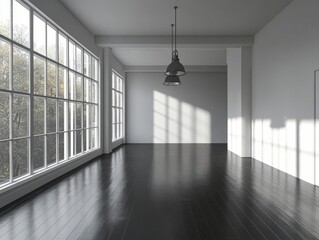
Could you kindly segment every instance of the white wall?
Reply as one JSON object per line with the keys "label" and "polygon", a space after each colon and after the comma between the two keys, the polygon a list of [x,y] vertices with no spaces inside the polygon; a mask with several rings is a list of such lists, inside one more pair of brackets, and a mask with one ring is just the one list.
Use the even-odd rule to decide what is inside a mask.
{"label": "white wall", "polygon": [[314,71],[319,68],[319,33],[318,29],[319,17],[318,11],[319,7],[319,0],[295,0],[256,35],[253,51],[253,76],[252,95],[253,133],[253,157],[280,170],[309,182],[319,184],[319,157],[315,162],[314,123]]}
{"label": "white wall", "polygon": [[166,76],[162,73],[127,73],[126,84],[126,135],[128,143],[226,143],[227,131],[227,73],[187,73],[185,76],[181,77],[182,85],[178,86],[164,86],[163,82]]}

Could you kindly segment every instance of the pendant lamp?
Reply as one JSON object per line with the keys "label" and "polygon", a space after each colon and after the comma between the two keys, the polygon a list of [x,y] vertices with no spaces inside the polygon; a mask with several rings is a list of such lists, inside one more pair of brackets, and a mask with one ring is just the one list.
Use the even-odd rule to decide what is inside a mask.
{"label": "pendant lamp", "polygon": [[[177,29],[176,25],[177,21],[176,18],[177,6],[174,7],[175,11],[175,25],[174,24],[170,25],[172,26],[172,62],[169,64],[165,73],[167,76],[177,76],[181,76],[186,74],[184,66],[180,63],[178,55],[177,46]],[[175,27],[175,50],[174,47],[174,34],[173,29],[174,31],[174,25]],[[178,85],[180,84],[180,80],[178,79],[179,84],[175,84],[173,85]],[[172,80],[174,79],[171,77],[168,79],[170,80],[168,81]],[[177,82],[177,78],[174,78],[175,81],[176,80]],[[166,82],[166,78],[164,83],[165,84]]]}

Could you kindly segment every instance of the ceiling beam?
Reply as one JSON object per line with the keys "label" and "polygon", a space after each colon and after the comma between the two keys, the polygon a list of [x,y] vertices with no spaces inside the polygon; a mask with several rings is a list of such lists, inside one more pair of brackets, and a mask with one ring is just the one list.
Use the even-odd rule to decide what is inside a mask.
{"label": "ceiling beam", "polygon": [[[152,36],[146,35],[137,36],[129,35],[112,35],[108,36],[96,36],[95,39],[96,44],[100,47],[123,48],[164,48],[171,47],[171,36],[167,35]],[[178,47],[183,48],[205,48],[209,49],[214,48],[220,49],[232,47],[237,47],[252,46],[254,42],[254,36],[250,35],[236,36],[197,36],[178,36]]]}
{"label": "ceiling beam", "polygon": [[[166,69],[166,66],[125,66],[123,70],[127,73],[142,72],[147,72],[164,73]],[[205,73],[212,72],[219,72],[226,73],[227,71],[227,66],[185,66],[186,73],[187,72],[195,72],[193,73],[200,72],[207,72]]]}

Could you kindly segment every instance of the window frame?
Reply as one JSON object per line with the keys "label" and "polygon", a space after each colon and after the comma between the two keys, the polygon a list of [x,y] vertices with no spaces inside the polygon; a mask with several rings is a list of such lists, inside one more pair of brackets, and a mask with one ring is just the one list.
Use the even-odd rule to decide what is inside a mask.
{"label": "window frame", "polygon": [[[84,75],[84,52],[87,53],[90,59],[94,59],[97,64],[98,73],[100,69],[100,59],[62,28],[30,3],[20,0],[9,0],[10,4],[10,10],[9,37],[0,34],[0,40],[9,45],[9,85],[8,89],[0,89],[0,93],[5,93],[9,95],[9,139],[0,139],[0,143],[9,143],[9,180],[4,182],[0,183],[0,193],[6,190],[20,182],[32,178],[40,173],[48,171],[70,161],[75,160],[87,154],[100,149],[101,144],[100,129],[100,117],[101,107],[99,74],[87,76]],[[13,90],[13,51],[14,47],[21,49],[29,54],[29,64],[28,68],[29,80],[29,91],[25,92]],[[13,38],[13,5],[14,1],[29,9],[29,47],[17,42]],[[22,137],[13,137],[13,98],[18,95],[26,96],[28,99],[28,114],[27,135]],[[13,144],[15,140],[21,140],[27,138],[27,152],[28,156],[27,163],[27,173],[14,179],[13,174]],[[59,120],[60,122],[59,109],[59,103],[63,101],[64,111],[64,123],[68,122],[69,112],[69,106],[71,102],[82,104],[81,119],[81,128],[72,130],[68,127],[60,131]],[[34,16],[44,21],[45,27],[45,48],[44,53],[38,52],[34,49]],[[44,60],[44,95],[34,93],[34,61],[35,57]],[[34,129],[34,102],[35,98],[40,98],[44,100],[44,120],[43,133],[39,134],[35,134]],[[44,137],[44,166],[38,169],[33,169],[34,140],[39,137]],[[82,100],[72,99],[69,98],[69,72],[74,72],[75,80],[77,76],[81,76],[82,80],[82,84],[81,88],[82,94]],[[75,45],[75,49],[80,48],[82,52],[82,72],[77,72],[76,55],[74,61],[75,69],[71,69],[69,65],[69,42]],[[55,131],[47,133],[47,114],[46,112],[48,99],[54,99],[56,104],[55,125]],[[96,101],[86,102],[84,98],[84,79],[86,78],[96,82],[97,87],[96,96]],[[55,64],[55,96],[47,96],[48,62]],[[55,155],[56,161],[52,164],[47,164],[47,137],[55,134],[56,144],[56,151]],[[48,25],[55,30],[56,40],[55,59],[48,58],[48,43],[47,39]],[[71,135],[74,131],[75,138],[77,132],[81,132],[81,151],[73,156],[69,155],[69,143]],[[84,106],[87,104],[96,110],[95,120],[96,124],[93,126],[84,127]],[[86,150],[83,148],[84,142],[84,132],[94,133],[94,147]],[[61,34],[66,40],[66,48],[63,53],[65,60],[64,64],[60,64],[60,58],[59,37]],[[60,97],[60,77],[60,68],[66,71],[66,78],[64,82],[64,95]],[[59,148],[61,135],[64,135],[64,159],[60,160],[60,155]],[[89,68],[96,67],[91,64]]]}
{"label": "window frame", "polygon": [[[111,81],[112,96],[112,143],[115,143],[121,140],[125,140],[125,82],[124,77],[113,69],[112,70],[112,83]],[[114,84],[114,77],[120,79],[121,83],[121,90],[118,90]],[[117,103],[116,96],[116,94],[119,95],[120,100],[121,104],[120,107]],[[117,111],[119,111],[119,115],[122,115],[122,118],[118,119],[118,116]],[[121,136],[117,136],[117,131],[119,131],[120,135]],[[115,98],[115,103],[114,101]],[[115,137],[114,135],[115,132]]]}

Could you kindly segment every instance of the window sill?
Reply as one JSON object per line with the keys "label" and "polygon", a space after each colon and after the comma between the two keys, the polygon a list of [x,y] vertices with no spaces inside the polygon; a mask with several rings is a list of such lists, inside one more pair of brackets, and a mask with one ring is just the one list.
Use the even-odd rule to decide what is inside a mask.
{"label": "window sill", "polygon": [[113,141],[112,142],[112,149],[113,149],[125,143],[124,138],[119,138],[121,139],[117,139]]}

